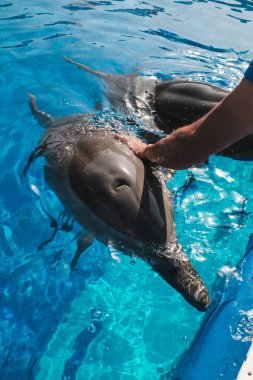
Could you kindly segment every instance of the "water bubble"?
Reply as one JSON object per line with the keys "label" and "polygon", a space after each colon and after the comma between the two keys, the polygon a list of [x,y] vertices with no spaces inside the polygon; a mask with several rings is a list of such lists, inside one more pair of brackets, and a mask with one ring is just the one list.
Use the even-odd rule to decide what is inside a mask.
{"label": "water bubble", "polygon": [[96,331],[96,326],[93,324],[92,323],[89,327],[89,331],[92,333],[95,333]]}

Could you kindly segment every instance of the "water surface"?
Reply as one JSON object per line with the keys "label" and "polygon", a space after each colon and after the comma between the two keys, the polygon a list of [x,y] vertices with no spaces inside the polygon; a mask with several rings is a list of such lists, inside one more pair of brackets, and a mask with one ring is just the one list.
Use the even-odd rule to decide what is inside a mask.
{"label": "water surface", "polygon": [[[253,5],[251,1],[106,1],[69,1],[63,0],[34,2],[29,0],[11,2],[2,0],[0,7],[1,88],[2,92],[0,141],[1,145],[0,175],[1,185],[0,205],[1,267],[0,285],[1,289],[1,341],[0,368],[1,379],[34,379],[38,380],[65,379],[116,380],[157,379],[174,365],[182,352],[190,345],[203,317],[170,288],[140,260],[132,260],[120,254],[120,263],[112,259],[108,248],[97,242],[83,255],[71,277],[69,268],[75,249],[75,237],[80,228],[75,223],[72,231],[66,232],[66,220],[58,218],[62,208],[54,195],[44,184],[41,163],[32,168],[26,183],[21,183],[21,175],[28,157],[43,132],[30,113],[26,92],[36,94],[40,108],[56,116],[93,111],[97,103],[101,102],[108,108],[98,80],[66,63],[62,57],[66,55],[96,69],[113,73],[137,73],[156,76],[161,79],[185,78],[204,81],[230,89],[238,83],[253,54],[251,39],[253,32]],[[253,174],[252,164],[213,156],[207,165],[177,174],[169,185],[175,195],[175,214],[179,240],[209,288],[211,296],[215,296],[218,273],[234,266],[243,255],[252,228],[253,190],[252,184]],[[54,225],[46,210],[58,221],[59,230],[52,241],[38,249],[42,243],[50,239]]]}

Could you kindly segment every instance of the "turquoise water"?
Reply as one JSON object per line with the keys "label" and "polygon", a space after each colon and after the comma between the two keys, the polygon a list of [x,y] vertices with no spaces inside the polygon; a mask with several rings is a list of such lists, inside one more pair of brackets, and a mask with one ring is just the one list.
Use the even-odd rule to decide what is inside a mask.
{"label": "turquoise water", "polygon": [[[0,205],[1,267],[0,284],[1,288],[0,379],[27,379],[46,380],[71,379],[112,380],[157,379],[175,365],[180,355],[190,344],[204,316],[196,311],[171,289],[140,260],[132,260],[119,253],[120,262],[113,260],[108,248],[97,242],[82,256],[74,273],[70,276],[69,266],[75,251],[75,235],[80,229],[75,223],[72,231],[67,231],[65,220],[59,218],[62,207],[52,192],[45,186],[42,176],[42,164],[32,168],[26,183],[22,183],[21,175],[28,157],[43,132],[31,116],[26,93],[31,92],[35,94],[42,109],[56,116],[93,111],[96,103],[102,101],[107,108],[98,80],[68,64],[61,58],[65,54],[96,69],[117,73],[138,73],[171,79],[179,77],[205,81],[230,89],[238,83],[253,54],[251,39],[253,32],[253,6],[251,1],[100,1],[69,1],[63,0],[34,2],[29,0],[10,2],[2,0],[0,7],[1,88],[2,92],[0,141],[1,145],[0,177],[1,185]],[[215,296],[217,279],[232,268],[244,254],[249,235],[252,231],[253,187],[253,164],[213,156],[206,166],[178,173],[169,184],[175,195],[175,216],[179,240],[208,287],[212,298]],[[41,243],[50,239],[55,227],[45,210],[49,211],[60,227],[53,240],[39,249]]]}

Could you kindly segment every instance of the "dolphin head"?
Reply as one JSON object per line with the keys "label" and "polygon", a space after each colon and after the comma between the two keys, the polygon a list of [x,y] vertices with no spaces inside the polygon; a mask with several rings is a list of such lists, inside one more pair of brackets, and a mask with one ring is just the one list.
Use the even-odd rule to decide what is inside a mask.
{"label": "dolphin head", "polygon": [[110,226],[126,235],[145,242],[166,243],[168,236],[168,226],[173,225],[173,207],[168,198],[167,207],[168,211],[166,216],[164,204],[164,198],[163,189],[160,182],[147,166],[137,157],[133,153],[125,144],[117,141],[111,137],[93,135],[95,136],[82,137],[78,143],[70,165],[69,172],[70,185],[75,194],[98,216]]}

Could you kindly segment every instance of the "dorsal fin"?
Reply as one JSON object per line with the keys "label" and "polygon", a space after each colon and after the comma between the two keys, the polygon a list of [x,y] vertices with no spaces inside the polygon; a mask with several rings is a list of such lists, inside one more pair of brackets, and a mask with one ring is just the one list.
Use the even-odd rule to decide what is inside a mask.
{"label": "dorsal fin", "polygon": [[41,125],[45,125],[53,121],[53,117],[45,112],[42,111],[37,108],[36,101],[36,97],[32,94],[28,93],[29,99],[30,108],[32,113],[35,118]]}

